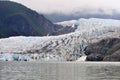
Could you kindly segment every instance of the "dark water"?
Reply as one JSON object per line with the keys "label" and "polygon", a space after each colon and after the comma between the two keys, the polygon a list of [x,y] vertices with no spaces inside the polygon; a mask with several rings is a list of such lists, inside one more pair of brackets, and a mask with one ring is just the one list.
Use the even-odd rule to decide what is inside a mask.
{"label": "dark water", "polygon": [[107,62],[89,62],[76,63],[72,62],[73,63],[68,62],[60,63],[46,63],[30,62],[0,62],[0,80],[120,80],[120,63],[116,62],[115,63],[111,62],[107,63]]}

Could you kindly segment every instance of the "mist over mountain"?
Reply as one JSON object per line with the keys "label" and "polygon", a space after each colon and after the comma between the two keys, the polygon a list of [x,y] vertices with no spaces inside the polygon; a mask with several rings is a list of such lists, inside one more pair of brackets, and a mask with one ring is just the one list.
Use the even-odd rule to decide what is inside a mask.
{"label": "mist over mountain", "polygon": [[51,1],[45,0],[35,0],[37,1],[33,0],[11,0],[13,1],[21,3],[26,6],[34,10],[35,10],[40,13],[45,14],[45,17],[52,21],[53,22],[58,22],[70,20],[82,18],[95,18],[112,19],[120,19],[120,4],[119,6],[120,0],[98,0],[100,1],[96,0],[76,0],[72,1],[68,0],[49,0]]}
{"label": "mist over mountain", "polygon": [[[111,14],[105,13],[105,11],[101,9],[97,10],[93,10],[93,11],[90,9],[86,10],[79,10],[81,11],[77,10],[79,11],[74,13],[69,14],[59,13],[59,12],[46,14],[45,13],[45,17],[52,21],[53,22],[59,22],[71,20],[76,20],[80,18],[86,18],[86,19],[90,18],[94,18],[109,19],[113,19],[120,20],[120,13],[118,11],[114,10],[110,10],[111,12]],[[98,12],[95,12],[96,11]],[[91,13],[92,12],[94,13]]]}

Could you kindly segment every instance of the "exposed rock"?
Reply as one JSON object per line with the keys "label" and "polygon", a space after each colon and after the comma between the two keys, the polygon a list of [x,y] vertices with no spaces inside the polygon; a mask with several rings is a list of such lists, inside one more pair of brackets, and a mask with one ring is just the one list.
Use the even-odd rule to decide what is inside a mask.
{"label": "exposed rock", "polygon": [[118,50],[111,55],[106,56],[103,60],[106,61],[120,61],[120,49]]}
{"label": "exposed rock", "polygon": [[63,26],[65,27],[62,26],[58,29],[57,27],[59,26],[61,25],[56,25],[56,27],[57,29],[55,30],[57,31],[51,32],[50,36],[51,35],[58,35],[65,34],[73,32],[77,29],[77,25],[76,24],[73,28],[72,24],[71,26]]}
{"label": "exposed rock", "polygon": [[86,60],[89,61],[120,61],[120,39],[118,38],[107,38],[109,39],[104,39],[99,42],[91,44],[90,45],[86,47],[85,52],[85,53],[87,56]]}

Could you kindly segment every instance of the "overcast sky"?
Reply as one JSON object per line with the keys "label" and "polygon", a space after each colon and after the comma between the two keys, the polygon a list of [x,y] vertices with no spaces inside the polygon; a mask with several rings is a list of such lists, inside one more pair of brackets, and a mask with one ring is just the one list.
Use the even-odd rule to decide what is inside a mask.
{"label": "overcast sky", "polygon": [[119,19],[120,21],[120,0],[11,0],[14,1],[21,3],[29,8],[30,8],[37,11],[38,12],[43,14],[49,19],[54,22],[62,21],[67,20],[77,19],[82,18],[102,18]]}
{"label": "overcast sky", "polygon": [[111,14],[111,10],[116,10],[120,12],[120,0],[13,0],[11,1],[16,1],[21,3],[27,6],[28,7],[43,13],[48,13],[59,12],[67,14],[72,12],[79,11],[83,9],[85,10],[89,9],[93,11],[90,13],[94,12],[97,12],[97,10],[102,9],[106,12],[105,13]]}

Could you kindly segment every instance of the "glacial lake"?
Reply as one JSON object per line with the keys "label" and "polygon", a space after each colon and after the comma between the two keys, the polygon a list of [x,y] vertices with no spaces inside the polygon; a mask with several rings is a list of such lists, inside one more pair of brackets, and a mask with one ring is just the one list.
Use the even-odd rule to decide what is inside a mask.
{"label": "glacial lake", "polygon": [[57,62],[39,62],[0,62],[0,80],[120,80],[120,63],[118,62]]}

